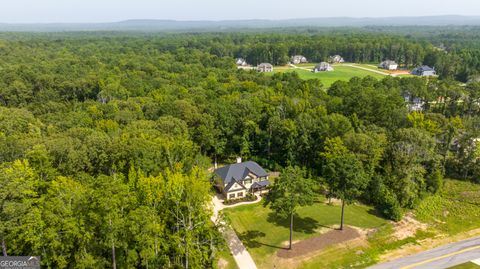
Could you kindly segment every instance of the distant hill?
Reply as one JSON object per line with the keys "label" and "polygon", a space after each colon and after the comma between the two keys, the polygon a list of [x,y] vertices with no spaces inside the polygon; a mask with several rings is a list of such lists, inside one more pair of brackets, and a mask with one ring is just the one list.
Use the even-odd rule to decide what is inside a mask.
{"label": "distant hill", "polygon": [[163,20],[130,20],[118,22],[106,23],[57,23],[35,24],[14,24],[0,23],[0,31],[22,31],[45,32],[74,31],[190,31],[213,30],[257,29],[288,27],[353,27],[376,26],[411,26],[415,25],[428,26],[444,26],[451,25],[455,26],[464,25],[480,25],[480,16],[463,16],[449,15],[447,16],[406,17],[364,18],[337,17],[327,18],[311,18],[297,19],[275,20],[235,20],[213,21],[185,21]]}

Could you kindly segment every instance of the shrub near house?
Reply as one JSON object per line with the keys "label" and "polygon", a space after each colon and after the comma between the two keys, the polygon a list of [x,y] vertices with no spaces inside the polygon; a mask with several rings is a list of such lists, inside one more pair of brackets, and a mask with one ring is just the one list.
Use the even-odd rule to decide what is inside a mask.
{"label": "shrub near house", "polygon": [[239,199],[245,197],[249,193],[253,193],[257,191],[264,192],[269,185],[268,174],[262,167],[255,162],[251,161],[243,162],[238,158],[236,163],[219,168],[214,171],[215,175],[215,183],[219,190],[222,192],[226,199]]}

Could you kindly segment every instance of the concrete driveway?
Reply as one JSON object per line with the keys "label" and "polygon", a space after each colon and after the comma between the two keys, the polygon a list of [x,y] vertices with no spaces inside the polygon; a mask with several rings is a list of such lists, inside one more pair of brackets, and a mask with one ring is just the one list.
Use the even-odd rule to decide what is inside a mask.
{"label": "concrete driveway", "polygon": [[[224,237],[231,252],[237,264],[240,269],[255,269],[257,268],[250,254],[236,234],[234,230],[230,226],[222,225],[220,231]],[[222,196],[218,194],[212,198],[213,212],[211,219],[214,223],[217,223],[218,213],[223,209],[229,207],[234,207],[249,204],[257,203],[261,201],[261,197],[257,194],[257,200],[252,202],[244,202],[233,205],[224,206]]]}

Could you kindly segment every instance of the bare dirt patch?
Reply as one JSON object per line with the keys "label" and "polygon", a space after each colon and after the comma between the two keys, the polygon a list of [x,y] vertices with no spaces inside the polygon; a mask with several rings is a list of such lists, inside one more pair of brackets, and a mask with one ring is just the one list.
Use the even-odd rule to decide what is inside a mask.
{"label": "bare dirt patch", "polygon": [[405,216],[401,221],[394,223],[394,230],[393,237],[396,239],[401,240],[406,238],[415,236],[416,232],[419,230],[424,230],[428,227],[427,224],[423,223],[420,222],[415,219],[414,220],[413,214],[409,213],[405,215]]}
{"label": "bare dirt patch", "polygon": [[325,204],[332,205],[341,205],[341,203],[342,203],[340,199],[334,198],[329,198],[325,200]]}
{"label": "bare dirt patch", "polygon": [[292,245],[292,250],[282,249],[277,252],[277,256],[283,258],[288,259],[296,257],[305,255],[319,250],[332,245],[342,243],[351,240],[355,239],[361,236],[358,230],[350,227],[345,227],[344,230],[332,230],[326,233],[316,237],[309,239],[301,241]]}
{"label": "bare dirt patch", "polygon": [[390,70],[391,75],[392,74],[399,75],[406,75],[410,74],[410,71],[408,70]]}

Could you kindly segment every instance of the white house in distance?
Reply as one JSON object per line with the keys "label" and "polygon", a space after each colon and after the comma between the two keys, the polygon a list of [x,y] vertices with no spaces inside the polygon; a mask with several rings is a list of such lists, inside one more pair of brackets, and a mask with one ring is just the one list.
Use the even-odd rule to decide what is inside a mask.
{"label": "white house in distance", "polygon": [[243,58],[237,58],[236,61],[236,65],[239,66],[246,66],[248,65],[245,59]]}
{"label": "white house in distance", "polygon": [[424,66],[420,66],[412,70],[411,74],[413,75],[420,76],[435,76],[436,74],[436,73],[435,69],[425,65]]}
{"label": "white house in distance", "polygon": [[398,64],[394,61],[390,60],[386,60],[386,61],[381,62],[378,67],[383,69],[390,70],[397,70],[398,68]]}
{"label": "white house in distance", "polygon": [[329,62],[332,63],[343,63],[346,61],[339,55],[334,55],[329,57]]}
{"label": "white house in distance", "polygon": [[308,62],[307,58],[302,55],[294,55],[293,57],[292,55],[290,62],[293,64],[307,63]]}
{"label": "white house in distance", "polygon": [[262,63],[258,65],[257,66],[257,71],[260,72],[273,72],[273,65],[269,63]]}
{"label": "white house in distance", "polygon": [[422,112],[424,109],[425,101],[422,99],[418,97],[413,96],[408,92],[404,92],[403,96],[408,109],[411,112]]}
{"label": "white house in distance", "polygon": [[330,71],[334,71],[334,69],[329,63],[325,62],[321,62],[321,63],[316,65],[312,71],[312,72],[316,73],[319,72]]}
{"label": "white house in distance", "polygon": [[253,193],[257,191],[264,192],[270,183],[268,179],[269,175],[262,167],[255,162],[252,161],[242,162],[241,158],[237,158],[237,163],[229,165],[219,168],[214,171],[215,175],[215,179],[214,181],[218,189],[222,192],[226,199],[237,199],[245,197],[247,193]]}

